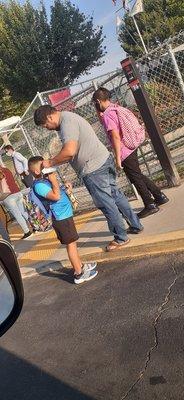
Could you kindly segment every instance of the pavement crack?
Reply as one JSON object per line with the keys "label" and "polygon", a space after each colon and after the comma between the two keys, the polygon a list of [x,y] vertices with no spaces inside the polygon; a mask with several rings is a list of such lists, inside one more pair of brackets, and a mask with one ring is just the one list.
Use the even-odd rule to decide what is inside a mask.
{"label": "pavement crack", "polygon": [[179,276],[174,266],[171,266],[174,275],[174,279],[170,285],[167,289],[167,293],[162,303],[158,308],[158,310],[155,318],[152,325],[154,330],[154,343],[147,352],[146,357],[146,358],[143,369],[139,372],[139,374],[137,378],[130,387],[120,400],[123,400],[127,398],[131,392],[144,376],[145,373],[151,360],[151,355],[153,351],[157,348],[159,343],[158,340],[157,324],[163,313],[166,310],[165,307],[169,302],[172,290],[177,281],[179,277]]}

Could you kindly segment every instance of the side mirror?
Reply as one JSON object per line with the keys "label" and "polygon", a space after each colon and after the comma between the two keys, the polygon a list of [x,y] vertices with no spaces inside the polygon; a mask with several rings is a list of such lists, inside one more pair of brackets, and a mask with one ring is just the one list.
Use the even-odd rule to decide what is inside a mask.
{"label": "side mirror", "polygon": [[21,311],[23,304],[24,294],[22,280],[16,256],[14,251],[10,244],[4,240],[0,240],[0,336],[2,336],[14,323],[18,317]]}

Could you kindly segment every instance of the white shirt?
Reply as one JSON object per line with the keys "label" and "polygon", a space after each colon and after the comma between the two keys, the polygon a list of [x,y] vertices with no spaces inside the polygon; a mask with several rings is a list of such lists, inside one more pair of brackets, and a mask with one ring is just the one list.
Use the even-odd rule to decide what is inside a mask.
{"label": "white shirt", "polygon": [[13,152],[12,157],[13,159],[16,172],[16,173],[21,174],[28,171],[28,161],[21,153],[14,151],[14,154]]}

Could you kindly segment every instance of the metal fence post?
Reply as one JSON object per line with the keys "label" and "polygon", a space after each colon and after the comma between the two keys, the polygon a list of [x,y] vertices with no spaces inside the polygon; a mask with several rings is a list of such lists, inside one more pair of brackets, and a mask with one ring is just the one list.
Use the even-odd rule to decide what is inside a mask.
{"label": "metal fence post", "polygon": [[40,92],[37,92],[37,95],[40,101],[41,105],[44,105],[45,103]]}
{"label": "metal fence post", "polygon": [[180,87],[183,95],[184,97],[184,83],[179,67],[175,57],[174,51],[173,50],[171,44],[170,44],[167,46],[169,55],[170,55],[171,61],[173,65],[175,73],[176,76]]}
{"label": "metal fence post", "polygon": [[92,83],[93,86],[95,91],[99,88],[98,87],[97,83],[93,80]]}
{"label": "metal fence post", "polygon": [[135,186],[133,185],[135,184],[131,184],[130,182],[130,184],[132,187],[134,193],[137,200],[140,200],[141,198]]}
{"label": "metal fence post", "polygon": [[0,165],[1,167],[5,167],[5,165],[2,158],[1,153],[0,156]]}
{"label": "metal fence post", "polygon": [[11,143],[9,139],[8,133],[6,133],[2,135],[2,138],[4,145],[9,145],[10,144],[11,146]]}

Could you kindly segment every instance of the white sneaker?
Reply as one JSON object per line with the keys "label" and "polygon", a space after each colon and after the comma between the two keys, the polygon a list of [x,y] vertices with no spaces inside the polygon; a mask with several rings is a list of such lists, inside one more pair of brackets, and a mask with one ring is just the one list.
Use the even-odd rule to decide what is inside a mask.
{"label": "white sneaker", "polygon": [[85,271],[79,275],[75,275],[74,278],[74,283],[76,284],[80,284],[85,282],[91,280],[97,276],[98,272],[99,271],[93,270],[87,270],[89,271]]}
{"label": "white sneaker", "polygon": [[97,262],[93,262],[87,263],[89,262],[85,263],[84,263],[82,267],[82,270],[83,272],[90,271],[94,270],[97,266]]}

